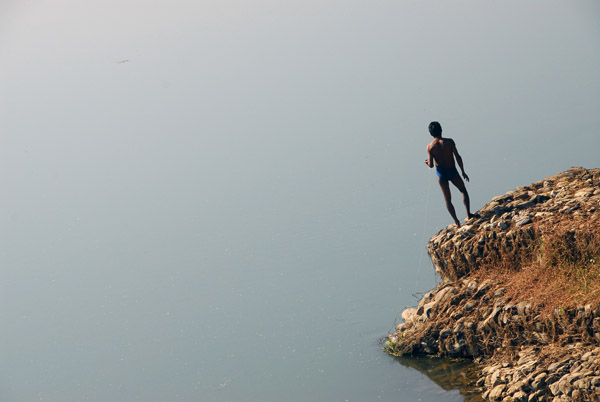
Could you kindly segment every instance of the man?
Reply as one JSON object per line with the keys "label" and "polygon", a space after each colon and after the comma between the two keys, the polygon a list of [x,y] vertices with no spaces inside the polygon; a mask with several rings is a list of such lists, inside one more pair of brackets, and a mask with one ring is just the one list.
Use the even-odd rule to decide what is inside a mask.
{"label": "man", "polygon": [[473,218],[478,216],[470,212],[470,199],[464,183],[459,174],[455,166],[455,158],[462,172],[463,177],[468,183],[469,179],[464,170],[462,159],[458,152],[454,141],[449,138],[442,138],[442,128],[439,122],[435,121],[430,123],[429,128],[429,133],[435,138],[427,147],[428,159],[424,162],[431,168],[433,168],[435,160],[436,172],[441,189],[443,193],[447,208],[457,227],[460,227],[460,223],[457,217],[452,203],[449,182],[453,183],[463,195],[463,200],[467,213],[467,218]]}

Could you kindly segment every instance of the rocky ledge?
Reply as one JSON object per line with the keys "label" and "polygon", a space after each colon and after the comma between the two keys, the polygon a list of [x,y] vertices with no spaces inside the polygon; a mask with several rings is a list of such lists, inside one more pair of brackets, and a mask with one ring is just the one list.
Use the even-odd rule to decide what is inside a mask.
{"label": "rocky ledge", "polygon": [[600,169],[588,170],[581,168],[573,168],[567,171],[509,192],[504,195],[496,197],[479,211],[480,218],[471,219],[457,230],[454,226],[444,229],[429,240],[427,248],[436,270],[445,282],[450,282],[465,276],[483,264],[500,260],[518,265],[530,249],[530,245],[543,234],[543,229],[569,221],[575,230],[593,215],[597,215],[600,208]]}
{"label": "rocky ledge", "polygon": [[[589,226],[600,222],[600,169],[573,168],[567,171],[496,197],[478,212],[481,217],[469,220],[462,228],[448,227],[432,237],[427,246],[432,262],[442,281],[435,289],[425,294],[417,307],[404,310],[402,316],[404,322],[398,325],[396,332],[389,335],[385,343],[386,350],[395,355],[428,355],[471,358],[481,365],[480,379],[474,386],[479,387],[484,399],[496,401],[600,401],[600,302],[569,306],[555,306],[548,312],[548,305],[518,297],[489,267],[509,268],[516,272],[535,257],[534,251],[541,244],[554,245],[547,239],[556,227],[563,228],[562,236],[571,248],[565,251],[574,259],[583,258],[576,248],[575,239],[580,231],[591,233],[599,229]],[[486,274],[481,274],[482,266],[487,268]]]}

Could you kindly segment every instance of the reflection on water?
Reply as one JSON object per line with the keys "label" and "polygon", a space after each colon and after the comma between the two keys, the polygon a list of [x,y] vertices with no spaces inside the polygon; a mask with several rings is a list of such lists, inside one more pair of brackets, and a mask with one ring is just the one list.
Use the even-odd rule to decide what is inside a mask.
{"label": "reflection on water", "polygon": [[437,385],[446,391],[457,390],[466,402],[475,402],[484,401],[481,397],[481,393],[476,386],[478,367],[471,360],[463,359],[438,358],[422,356],[416,357],[401,356],[394,358],[397,362],[406,367],[415,369],[424,374]]}

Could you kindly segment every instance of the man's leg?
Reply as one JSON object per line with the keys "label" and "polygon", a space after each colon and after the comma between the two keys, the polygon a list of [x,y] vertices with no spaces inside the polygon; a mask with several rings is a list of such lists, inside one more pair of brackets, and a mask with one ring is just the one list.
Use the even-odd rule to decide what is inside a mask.
{"label": "man's leg", "polygon": [[445,180],[442,180],[438,178],[439,183],[444,196],[445,202],[448,210],[450,214],[454,220],[458,228],[459,226],[460,228],[460,223],[456,215],[455,210],[451,202],[451,195],[450,191],[449,182]]}
{"label": "man's leg", "polygon": [[452,182],[459,190],[463,195],[463,202],[465,206],[467,214],[467,218],[471,218],[476,216],[470,212],[470,199],[465,185],[462,179],[459,175],[456,175],[452,180]]}

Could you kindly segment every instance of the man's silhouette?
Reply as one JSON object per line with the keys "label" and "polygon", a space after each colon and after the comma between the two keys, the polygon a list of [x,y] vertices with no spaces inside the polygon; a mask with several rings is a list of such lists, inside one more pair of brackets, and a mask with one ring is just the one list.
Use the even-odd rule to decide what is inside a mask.
{"label": "man's silhouette", "polygon": [[430,123],[429,128],[429,133],[435,138],[427,147],[428,159],[424,161],[432,169],[435,161],[436,171],[441,189],[443,193],[447,208],[450,214],[459,228],[460,223],[456,215],[456,213],[451,201],[451,194],[449,184],[450,180],[456,186],[463,195],[463,200],[467,213],[467,218],[478,217],[470,212],[470,199],[464,183],[459,174],[455,166],[455,158],[462,172],[462,175],[466,181],[470,180],[464,170],[462,159],[457,150],[455,142],[449,138],[442,138],[442,129],[441,124],[435,121]]}

